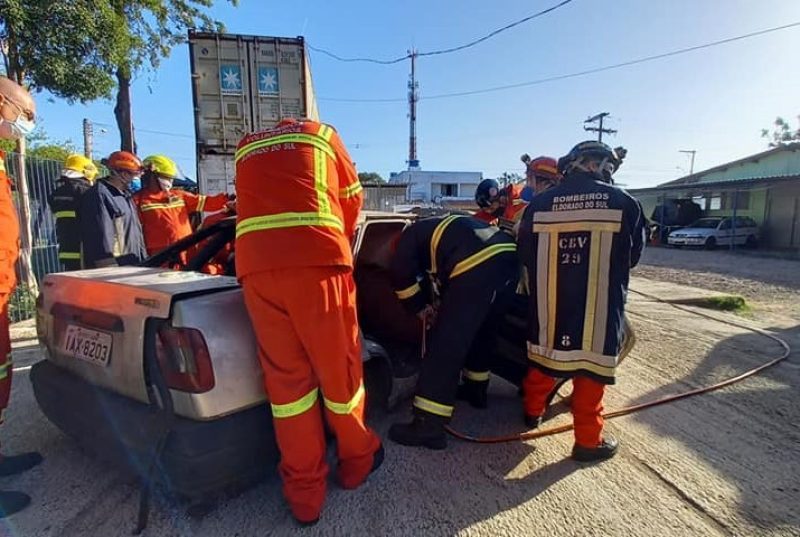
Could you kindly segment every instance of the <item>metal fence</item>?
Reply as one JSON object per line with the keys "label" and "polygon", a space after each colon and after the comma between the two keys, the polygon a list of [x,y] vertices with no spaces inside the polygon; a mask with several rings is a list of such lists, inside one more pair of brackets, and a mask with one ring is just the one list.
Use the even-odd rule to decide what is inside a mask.
{"label": "metal fence", "polygon": [[[55,188],[62,166],[60,161],[24,157],[24,162],[30,202],[30,223],[32,240],[30,246],[23,244],[21,256],[29,252],[33,272],[38,287],[45,275],[62,270],[58,257],[58,248],[55,230],[55,220],[46,201]],[[12,323],[31,318],[35,315],[35,293],[30,286],[19,283],[9,303],[9,316]],[[6,169],[13,185],[18,185],[20,159],[13,153],[8,153],[5,161]],[[26,225],[23,215],[20,189],[15,186],[12,195],[22,227]],[[18,261],[17,270],[18,282],[24,282],[21,265]]]}
{"label": "metal fence", "polygon": [[403,184],[398,185],[388,184],[382,184],[378,185],[364,185],[364,204],[363,208],[366,210],[385,211],[392,212],[395,205],[404,205],[407,201],[407,185]]}

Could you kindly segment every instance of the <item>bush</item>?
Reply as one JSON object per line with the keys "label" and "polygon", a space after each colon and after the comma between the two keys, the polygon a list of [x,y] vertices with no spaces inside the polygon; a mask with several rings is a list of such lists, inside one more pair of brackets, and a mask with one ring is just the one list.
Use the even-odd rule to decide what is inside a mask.
{"label": "bush", "polygon": [[11,297],[9,304],[9,320],[13,323],[29,319],[34,317],[36,312],[36,297],[28,288],[18,285]]}

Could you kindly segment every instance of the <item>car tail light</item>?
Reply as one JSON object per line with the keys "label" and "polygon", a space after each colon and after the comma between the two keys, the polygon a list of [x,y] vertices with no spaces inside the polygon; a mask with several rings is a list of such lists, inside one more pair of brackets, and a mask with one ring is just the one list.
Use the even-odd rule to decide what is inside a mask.
{"label": "car tail light", "polygon": [[210,390],[216,385],[209,351],[205,340],[201,332],[195,329],[164,326],[158,329],[156,340],[156,351],[157,359],[166,383],[169,388],[191,393],[202,393]]}

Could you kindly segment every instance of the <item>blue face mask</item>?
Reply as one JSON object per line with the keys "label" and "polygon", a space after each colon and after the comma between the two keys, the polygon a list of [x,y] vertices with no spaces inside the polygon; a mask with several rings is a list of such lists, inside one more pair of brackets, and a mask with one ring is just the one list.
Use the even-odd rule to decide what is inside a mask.
{"label": "blue face mask", "polygon": [[132,180],[128,187],[131,193],[135,193],[142,189],[141,180],[141,178],[137,178]]}

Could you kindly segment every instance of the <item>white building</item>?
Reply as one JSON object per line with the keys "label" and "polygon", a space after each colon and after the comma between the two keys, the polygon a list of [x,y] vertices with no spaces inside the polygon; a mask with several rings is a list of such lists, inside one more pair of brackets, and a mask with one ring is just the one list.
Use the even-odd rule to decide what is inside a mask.
{"label": "white building", "polygon": [[483,178],[482,172],[427,171],[419,170],[405,170],[390,175],[389,184],[408,184],[408,197],[410,202],[434,203],[439,204],[446,201],[467,201],[474,200],[475,190]]}

